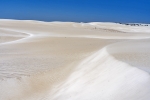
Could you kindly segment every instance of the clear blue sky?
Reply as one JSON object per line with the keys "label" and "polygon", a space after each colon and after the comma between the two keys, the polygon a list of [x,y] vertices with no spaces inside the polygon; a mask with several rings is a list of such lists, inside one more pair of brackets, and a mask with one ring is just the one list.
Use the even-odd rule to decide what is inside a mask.
{"label": "clear blue sky", "polygon": [[124,23],[133,22],[150,23],[150,0],[0,0],[0,18],[7,19],[14,19],[33,20],[52,21],[66,21],[85,22],[91,22],[95,21],[106,22],[120,22]]}

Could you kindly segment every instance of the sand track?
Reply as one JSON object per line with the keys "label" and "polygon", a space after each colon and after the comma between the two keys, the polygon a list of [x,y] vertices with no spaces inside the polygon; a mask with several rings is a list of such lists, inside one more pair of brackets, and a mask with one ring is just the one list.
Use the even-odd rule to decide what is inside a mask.
{"label": "sand track", "polygon": [[21,32],[20,32],[13,30],[8,29],[0,28],[0,45],[5,44],[11,43],[12,42],[20,40],[24,38],[28,37],[29,34]]}
{"label": "sand track", "polygon": [[[149,34],[150,27],[136,27],[120,25],[113,23],[84,23],[62,22],[48,22],[32,21],[10,20],[0,20],[0,36],[8,39],[0,43],[0,100],[149,100],[150,96],[150,71],[149,62],[150,48],[149,43],[150,39],[150,32]],[[0,37],[0,42],[2,39]],[[7,38],[11,37],[12,39]]]}

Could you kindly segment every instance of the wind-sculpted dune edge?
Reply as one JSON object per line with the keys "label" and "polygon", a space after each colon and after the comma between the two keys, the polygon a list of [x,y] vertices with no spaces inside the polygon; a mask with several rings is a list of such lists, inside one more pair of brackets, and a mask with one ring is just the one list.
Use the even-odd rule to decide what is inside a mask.
{"label": "wind-sculpted dune edge", "polygon": [[[150,26],[131,26],[114,23],[102,23],[98,22],[88,23],[60,22],[45,22],[37,21],[5,20],[0,20],[0,37],[3,37],[7,38],[5,41],[1,38],[0,47],[0,100],[149,100],[150,98],[150,65],[149,60],[150,48],[149,44],[150,38]],[[7,37],[13,37],[10,39]]]}

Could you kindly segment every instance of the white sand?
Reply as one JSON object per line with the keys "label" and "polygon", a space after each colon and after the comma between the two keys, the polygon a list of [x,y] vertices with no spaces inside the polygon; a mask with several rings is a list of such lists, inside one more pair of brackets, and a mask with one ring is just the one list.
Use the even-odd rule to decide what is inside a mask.
{"label": "white sand", "polygon": [[46,22],[27,20],[29,21],[13,20],[2,20],[1,18],[0,23],[0,100],[150,100],[150,30],[150,26],[129,26],[113,23],[102,23],[98,22],[88,23],[60,22]]}

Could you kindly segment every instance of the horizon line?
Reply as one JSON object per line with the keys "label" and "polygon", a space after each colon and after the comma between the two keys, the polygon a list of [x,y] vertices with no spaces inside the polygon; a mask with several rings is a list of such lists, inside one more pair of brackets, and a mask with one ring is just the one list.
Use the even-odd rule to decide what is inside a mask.
{"label": "horizon line", "polygon": [[57,20],[51,21],[42,20],[38,20],[34,19],[36,20],[32,19],[14,19],[4,18],[0,18],[0,20],[10,20],[14,21],[12,20],[19,21],[31,21],[44,22],[70,22],[83,23],[95,23],[93,22],[97,23],[95,22],[108,23],[112,23],[125,24],[150,24],[150,23],[136,23],[128,22],[130,23],[117,22],[113,22],[109,21],[111,22],[107,21],[90,21],[86,22],[82,21],[61,21]]}

